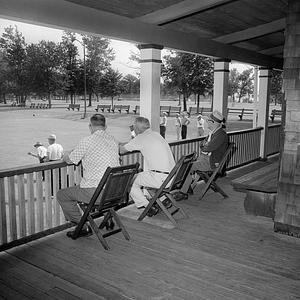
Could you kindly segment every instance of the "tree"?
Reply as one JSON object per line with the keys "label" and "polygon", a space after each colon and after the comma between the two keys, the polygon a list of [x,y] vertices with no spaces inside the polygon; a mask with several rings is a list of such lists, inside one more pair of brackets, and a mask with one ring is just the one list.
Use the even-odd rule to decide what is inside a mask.
{"label": "tree", "polygon": [[6,104],[6,94],[9,93],[9,81],[7,75],[9,72],[8,64],[4,57],[3,50],[2,52],[0,48],[0,97],[1,97],[4,104]]}
{"label": "tree", "polygon": [[213,88],[213,71],[214,67],[213,64],[213,60],[207,57],[196,55],[192,58],[193,67],[192,82],[192,89],[193,93],[197,96],[197,110],[199,111],[200,102],[200,98],[201,94],[203,96],[207,93],[211,92]]}
{"label": "tree", "polygon": [[131,74],[128,74],[121,80],[120,84],[122,89],[122,93],[129,94],[135,94],[139,93],[140,89],[140,83],[139,79],[135,76]]}
{"label": "tree", "polygon": [[100,81],[101,91],[101,97],[111,97],[112,101],[112,108],[113,106],[113,101],[114,97],[120,95],[121,91],[121,87],[120,83],[122,76],[119,72],[112,69],[113,68],[108,68],[108,69],[102,77]]}
{"label": "tree", "polygon": [[283,80],[282,73],[281,71],[273,70],[271,72],[271,86],[270,90],[271,98],[275,103],[275,106],[278,102],[281,103],[282,103],[283,96],[282,89],[282,84]]}
{"label": "tree", "polygon": [[25,102],[28,91],[28,76],[26,68],[26,46],[25,39],[22,34],[22,33],[18,31],[17,27],[13,28],[12,26],[5,28],[0,41],[0,47],[2,50],[2,60],[6,63],[7,71],[6,77],[10,82],[10,92],[15,94],[18,102]]}
{"label": "tree", "polygon": [[86,58],[87,86],[87,90],[89,97],[89,106],[93,105],[91,104],[92,94],[97,94],[99,89],[99,85],[101,78],[111,65],[111,61],[113,60],[115,56],[112,48],[110,48],[110,40],[108,39],[95,36],[82,35],[82,41],[86,47]]}
{"label": "tree", "polygon": [[239,71],[235,68],[230,71],[229,78],[229,90],[228,92],[231,96],[233,103],[235,100],[235,96],[237,93],[238,97],[238,102],[240,102],[242,97],[248,94],[254,93],[253,92],[253,82],[254,78],[252,73],[254,69],[250,68],[248,68],[241,73],[237,72]]}
{"label": "tree", "polygon": [[253,73],[252,75],[253,69],[251,68],[249,68],[245,70],[238,76],[239,82],[238,95],[239,99],[238,102],[240,102],[242,97],[248,94],[254,93],[253,92]]}
{"label": "tree", "polygon": [[235,94],[238,93],[239,83],[239,73],[237,69],[236,68],[232,68],[234,69],[230,70],[229,77],[229,95],[231,95],[232,102],[235,102]]}
{"label": "tree", "polygon": [[37,44],[32,44],[27,47],[27,65],[31,80],[30,82],[31,92],[34,92],[40,96],[48,96],[49,105],[51,106],[51,94],[53,93],[61,87],[61,66],[63,62],[63,56],[62,49],[60,45],[53,42],[47,41],[42,41]]}
{"label": "tree", "polygon": [[76,75],[81,74],[78,70],[78,63],[77,59],[78,53],[78,49],[74,43],[76,39],[75,33],[65,31],[60,45],[62,49],[63,53],[63,63],[62,65],[64,77],[64,85],[63,89],[70,95],[71,99],[71,103],[75,103],[75,93],[78,91],[77,86],[78,79]]}
{"label": "tree", "polygon": [[191,94],[194,93],[200,95],[212,88],[213,77],[212,62],[210,59],[195,55],[186,53],[171,52],[171,54],[164,57],[164,62],[162,70],[162,75],[164,79],[166,85],[172,88],[176,87],[179,93],[179,94],[183,95],[183,109],[187,111],[187,106],[186,101]]}

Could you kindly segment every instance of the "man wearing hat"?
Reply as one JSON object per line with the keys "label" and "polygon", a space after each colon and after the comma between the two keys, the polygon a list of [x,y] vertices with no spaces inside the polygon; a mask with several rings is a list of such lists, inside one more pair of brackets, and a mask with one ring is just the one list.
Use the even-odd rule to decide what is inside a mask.
{"label": "man wearing hat", "polygon": [[56,143],[56,135],[54,134],[50,134],[48,138],[48,141],[49,145],[47,149],[47,161],[52,161],[61,160],[63,156],[63,148],[60,144]]}
{"label": "man wearing hat", "polygon": [[[203,116],[207,123],[210,131],[206,139],[205,139],[200,147],[200,153],[198,157],[198,160],[193,163],[191,170],[191,175],[195,170],[206,171],[213,171],[218,165],[222,159],[228,147],[229,141],[227,133],[223,129],[224,118],[222,114],[218,111],[214,110],[212,114],[208,117]],[[192,181],[192,177],[188,176],[185,186],[189,187]],[[197,182],[196,178],[193,182]]]}
{"label": "man wearing hat", "polygon": [[36,142],[34,145],[35,149],[36,147],[37,153],[38,154],[31,153],[33,152],[28,152],[28,156],[29,155],[33,156],[39,159],[40,163],[43,163],[45,160],[47,156],[47,148],[43,146],[43,144],[39,142]]}

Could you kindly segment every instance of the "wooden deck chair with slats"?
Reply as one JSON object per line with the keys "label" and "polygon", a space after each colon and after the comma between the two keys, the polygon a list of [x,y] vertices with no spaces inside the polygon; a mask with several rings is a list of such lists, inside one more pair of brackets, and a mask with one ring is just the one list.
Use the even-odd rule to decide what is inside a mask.
{"label": "wooden deck chair with slats", "polygon": [[[118,232],[122,232],[126,240],[130,239],[129,235],[117,214],[117,210],[128,205],[128,194],[132,183],[133,177],[137,172],[139,167],[139,163],[113,168],[108,167],[102,178],[91,199],[87,205],[79,204],[84,212],[82,217],[75,230],[73,238],[74,239],[78,238],[78,234],[82,229],[85,223],[88,222],[104,248],[108,251],[109,247],[105,239],[105,238]],[[99,226],[95,223],[94,219],[103,216],[103,218]],[[111,230],[104,233],[103,232],[104,227]],[[118,227],[119,228],[114,229],[114,220]]]}
{"label": "wooden deck chair with slats", "polygon": [[[149,210],[153,205],[157,205],[172,223],[177,227],[177,223],[173,216],[175,214],[180,211],[184,217],[188,217],[187,216],[183,209],[179,207],[173,196],[173,194],[181,189],[191,169],[192,163],[196,156],[196,153],[192,153],[181,157],[162,184],[159,189],[148,189],[149,194],[150,192],[151,198],[147,206],[137,220],[142,221],[147,214]],[[168,198],[171,202],[172,206],[168,208],[164,206],[161,199]]]}
{"label": "wooden deck chair with slats", "polygon": [[224,198],[227,198],[228,196],[224,191],[216,182],[219,177],[222,177],[225,171],[226,165],[233,153],[235,152],[236,148],[234,143],[229,143],[226,151],[224,154],[222,159],[217,167],[212,171],[203,171],[197,170],[195,171],[200,177],[198,181],[203,180],[205,181],[205,185],[203,190],[199,198],[200,201],[205,195],[208,190],[211,189],[215,192],[217,192],[221,194]]}

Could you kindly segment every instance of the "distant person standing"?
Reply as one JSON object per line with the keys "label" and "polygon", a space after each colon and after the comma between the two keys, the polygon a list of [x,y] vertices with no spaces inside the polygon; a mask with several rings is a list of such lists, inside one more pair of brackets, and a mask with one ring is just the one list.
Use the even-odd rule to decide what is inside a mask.
{"label": "distant person standing", "polygon": [[61,160],[63,157],[63,148],[60,144],[56,143],[56,136],[55,134],[51,134],[50,136],[49,134],[48,141],[49,145],[47,149],[47,161],[52,161]]}
{"label": "distant person standing", "polygon": [[39,159],[39,162],[42,163],[46,160],[47,156],[47,148],[43,146],[43,144],[39,142],[36,142],[34,145],[35,149],[36,147],[37,153],[38,154],[31,153],[33,152],[28,152],[28,155],[30,155]]}
{"label": "distant person standing", "polygon": [[201,114],[200,113],[197,117],[197,129],[198,135],[199,137],[204,136],[204,132],[205,120],[203,119]]}
{"label": "distant person standing", "polygon": [[181,130],[181,119],[180,114],[177,113],[175,119],[175,128],[176,132],[177,140],[180,140]]}
{"label": "distant person standing", "polygon": [[183,112],[182,114],[181,125],[182,123],[181,132],[182,139],[186,139],[187,135],[187,127],[190,123],[190,121],[189,116],[187,112]]}
{"label": "distant person standing", "polygon": [[160,134],[164,139],[165,137],[167,122],[167,118],[168,114],[165,112],[163,112],[162,121],[160,124]]}

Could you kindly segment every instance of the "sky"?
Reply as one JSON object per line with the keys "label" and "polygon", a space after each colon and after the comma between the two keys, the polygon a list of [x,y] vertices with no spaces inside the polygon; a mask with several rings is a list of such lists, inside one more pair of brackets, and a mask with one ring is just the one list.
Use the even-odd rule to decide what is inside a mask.
{"label": "sky", "polygon": [[[11,26],[17,26],[18,30],[22,33],[25,38],[26,43],[37,43],[42,40],[58,42],[60,41],[63,34],[62,30],[40,26],[23,23],[0,18],[0,37],[4,31],[4,28]],[[112,67],[120,72],[124,75],[128,74],[137,75],[137,72],[139,72],[139,64],[130,60],[129,58],[132,51],[136,52],[135,44],[117,40],[111,40],[111,46],[114,50],[115,54],[115,59],[112,63]],[[237,68],[239,72],[251,66],[247,65],[238,63],[231,63],[229,68]],[[80,50],[80,45],[78,46],[79,52],[82,55],[83,50]],[[165,50],[162,50],[162,56],[166,53]],[[80,38],[78,34],[79,40]]]}

